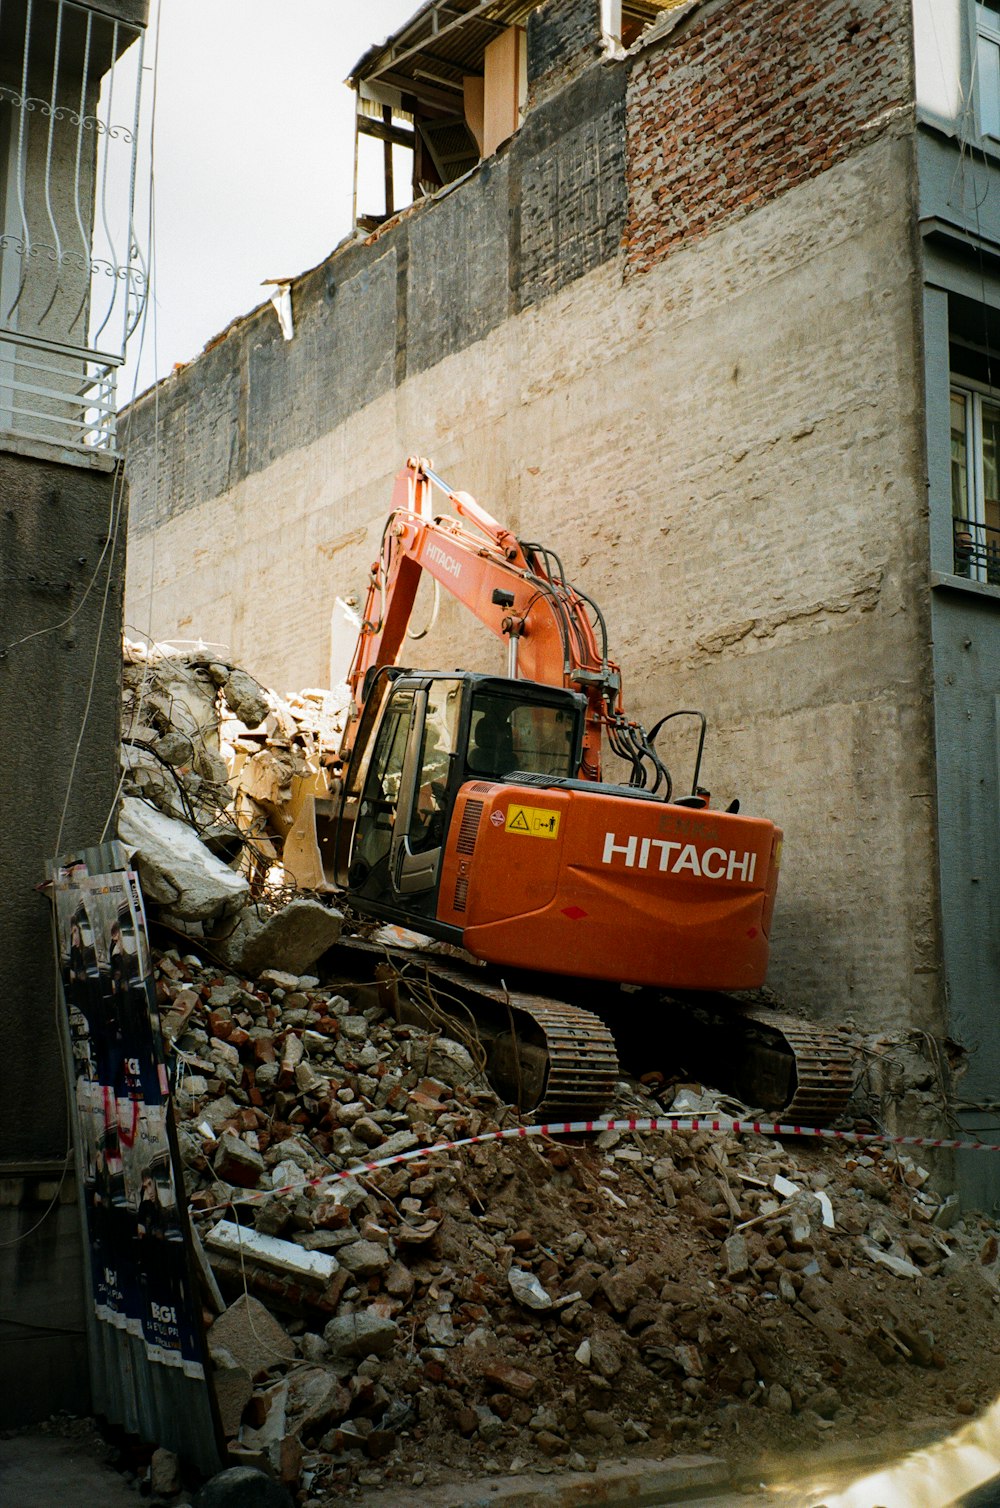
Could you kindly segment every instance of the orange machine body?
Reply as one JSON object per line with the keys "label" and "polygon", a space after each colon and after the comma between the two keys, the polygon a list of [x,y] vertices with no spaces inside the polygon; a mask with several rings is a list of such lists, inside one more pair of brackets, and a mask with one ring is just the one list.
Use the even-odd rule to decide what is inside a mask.
{"label": "orange machine body", "polygon": [[545,789],[476,781],[463,786],[457,800],[442,865],[436,920],[462,930],[463,945],[475,956],[499,965],[644,985],[697,989],[741,989],[762,985],[767,969],[769,932],[780,864],[781,831],[767,820],[605,794],[601,791]]}
{"label": "orange machine body", "polygon": [[[689,794],[678,796],[655,745],[664,717],[648,732],[624,714],[619,667],[609,655],[606,623],[596,603],[567,580],[556,552],[518,539],[467,494],[453,490],[414,456],[399,477],[371,578],[349,682],[353,699],[341,753],[346,770],[336,829],[336,878],[357,908],[461,943],[476,957],[504,967],[653,987],[700,990],[754,989],[765,981],[782,834],[769,820],[713,810],[698,781],[705,728],[704,716],[684,710],[669,715],[700,718],[701,732]],[[419,581],[425,571],[508,645],[507,677],[398,669]],[[577,726],[571,752],[560,766],[538,750],[503,766],[478,763],[479,730],[490,726],[481,698],[556,713]],[[427,743],[432,707],[446,679],[461,714],[436,713],[437,742]],[[629,768],[629,786],[607,783],[602,775],[608,751]],[[460,519],[433,515],[433,488],[442,490]],[[439,811],[423,828],[422,803],[436,789]],[[447,744],[447,770],[435,751]]]}

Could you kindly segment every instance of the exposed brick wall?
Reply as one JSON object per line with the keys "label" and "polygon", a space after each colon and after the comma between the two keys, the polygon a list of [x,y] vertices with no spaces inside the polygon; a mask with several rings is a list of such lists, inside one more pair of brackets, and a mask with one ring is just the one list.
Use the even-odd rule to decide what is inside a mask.
{"label": "exposed brick wall", "polygon": [[681,243],[695,241],[735,216],[745,214],[837,163],[878,133],[877,117],[912,101],[910,8],[906,0],[734,0],[707,11],[638,59],[630,77],[627,106],[627,153],[629,192],[627,271],[645,271]]}

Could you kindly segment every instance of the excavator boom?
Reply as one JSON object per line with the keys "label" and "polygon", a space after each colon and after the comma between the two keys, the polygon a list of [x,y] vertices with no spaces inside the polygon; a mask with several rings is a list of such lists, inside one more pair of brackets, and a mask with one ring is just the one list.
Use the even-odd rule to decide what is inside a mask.
{"label": "excavator boom", "polygon": [[[630,729],[622,715],[620,669],[608,660],[605,627],[597,606],[566,581],[558,556],[538,546],[524,545],[467,493],[453,490],[422,460],[412,457],[397,478],[378,558],[372,569],[360,635],[348,678],[356,708],[363,704],[366,675],[383,666],[396,664],[403,647],[421,575],[425,572],[508,644],[508,676],[578,689],[587,697],[588,713],[580,770],[581,778],[598,780],[601,772],[602,735],[612,728]],[[462,519],[474,525],[475,534],[455,519],[432,514],[433,490],[441,491]],[[349,728],[345,748],[354,742]]]}

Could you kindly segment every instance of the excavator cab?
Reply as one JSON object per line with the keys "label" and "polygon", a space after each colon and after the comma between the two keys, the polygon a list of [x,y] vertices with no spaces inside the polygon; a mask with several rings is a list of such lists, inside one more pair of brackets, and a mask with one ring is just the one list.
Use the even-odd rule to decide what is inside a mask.
{"label": "excavator cab", "polygon": [[585,697],[565,689],[469,673],[424,673],[385,667],[372,680],[346,776],[337,842],[339,879],[361,909],[453,936],[454,927],[434,927],[443,852],[459,793],[468,783],[499,781],[521,772],[558,779],[573,778],[579,763],[586,709]]}

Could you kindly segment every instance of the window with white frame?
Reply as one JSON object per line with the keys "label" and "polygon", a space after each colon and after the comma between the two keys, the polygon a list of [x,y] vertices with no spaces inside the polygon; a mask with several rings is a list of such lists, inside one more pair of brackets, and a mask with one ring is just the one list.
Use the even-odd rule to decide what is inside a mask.
{"label": "window with white frame", "polygon": [[1000,396],[991,395],[972,387],[953,385],[951,391],[951,480],[954,564],[955,575],[1000,586]]}
{"label": "window with white frame", "polygon": [[981,135],[1000,139],[1000,0],[987,0],[987,3],[976,3],[977,52],[976,56],[979,121]]}

